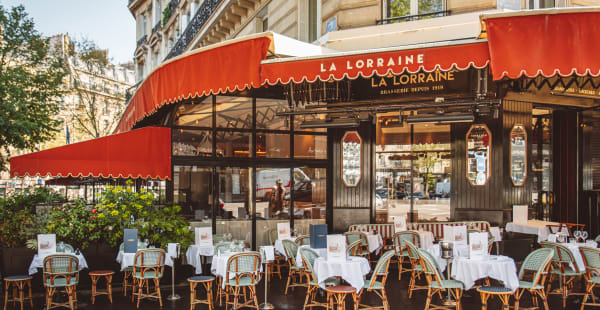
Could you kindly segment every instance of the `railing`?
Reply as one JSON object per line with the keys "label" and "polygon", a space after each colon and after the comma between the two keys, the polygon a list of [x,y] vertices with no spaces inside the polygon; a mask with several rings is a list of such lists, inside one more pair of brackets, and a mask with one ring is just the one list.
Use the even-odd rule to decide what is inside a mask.
{"label": "railing", "polygon": [[376,23],[378,25],[382,24],[386,24],[400,22],[412,21],[431,18],[447,16],[451,15],[451,11],[450,10],[447,10],[443,11],[439,11],[421,14],[414,15],[410,15],[394,17],[386,18],[381,20],[377,20]]}
{"label": "railing", "polygon": [[141,37],[137,42],[136,48],[146,43],[147,39],[147,35],[145,35]]}
{"label": "railing", "polygon": [[198,32],[205,24],[221,2],[223,0],[205,0],[198,9],[194,16],[188,25],[171,50],[165,58],[165,60],[175,57],[181,54],[191,42],[194,38]]}
{"label": "railing", "polygon": [[153,34],[159,30],[161,29],[161,21],[157,22],[155,26],[154,26],[152,30],[152,34]]}

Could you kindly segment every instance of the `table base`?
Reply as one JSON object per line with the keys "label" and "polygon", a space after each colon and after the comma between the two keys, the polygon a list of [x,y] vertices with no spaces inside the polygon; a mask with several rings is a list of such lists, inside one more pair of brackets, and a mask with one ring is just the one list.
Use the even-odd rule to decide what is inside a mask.
{"label": "table base", "polygon": [[173,295],[169,295],[167,298],[167,300],[173,301],[181,299],[181,298],[182,297],[177,294]]}
{"label": "table base", "polygon": [[272,305],[273,304],[267,302],[268,303],[263,303],[259,305],[259,309],[262,310],[272,310],[276,308]]}

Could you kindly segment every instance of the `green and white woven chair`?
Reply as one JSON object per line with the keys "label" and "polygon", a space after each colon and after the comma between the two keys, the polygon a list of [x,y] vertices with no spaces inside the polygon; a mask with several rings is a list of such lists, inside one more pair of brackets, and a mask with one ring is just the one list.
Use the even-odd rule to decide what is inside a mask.
{"label": "green and white woven chair", "polygon": [[304,280],[304,268],[297,265],[296,259],[298,252],[299,247],[297,243],[293,242],[290,240],[283,240],[282,242],[286,253],[289,270],[285,291],[286,296],[289,288],[292,287],[292,291],[296,287],[308,287],[308,284]]}
{"label": "green and white woven chair", "polygon": [[[133,293],[134,288],[132,274],[133,276],[133,266],[128,266],[130,267],[126,267],[123,271],[123,284],[122,288],[123,290],[124,296],[127,296],[127,288],[131,288]],[[138,239],[138,247],[137,245],[138,250],[143,249],[147,248],[146,247],[145,243],[144,243]],[[124,251],[124,243],[121,243],[119,247],[120,251]],[[132,301],[133,299],[133,294],[132,296]]]}
{"label": "green and white woven chair", "polygon": [[[226,300],[225,305],[227,310],[229,305],[232,304],[234,310],[244,307],[254,307],[258,310],[258,303],[256,293],[256,285],[261,281],[260,272],[261,260],[259,252],[245,252],[232,255],[227,262],[227,270],[225,280],[225,288]],[[240,295],[244,297],[244,303],[238,303]],[[233,295],[233,302],[229,302],[229,298],[230,294]],[[246,289],[248,289],[250,296],[246,296]]]}
{"label": "green and white woven chair", "polygon": [[[160,305],[162,308],[162,300],[159,283],[164,273],[164,269],[166,254],[164,250],[160,249],[144,249],[137,251],[134,259],[133,274],[133,279],[134,291],[132,295],[137,297],[137,308],[139,308],[140,300],[146,298],[158,299]],[[155,293],[149,293],[149,282],[153,282],[155,290]],[[144,293],[144,286],[146,289],[146,293]]]}
{"label": "green and white woven chair", "polygon": [[353,242],[348,246],[346,251],[348,256],[359,256],[359,254],[361,251],[361,244],[362,244],[360,240],[357,240]]}
{"label": "green and white woven chair", "polygon": [[[380,257],[374,269],[370,279],[366,280],[363,287],[355,296],[355,309],[380,309],[389,310],[389,305],[385,288],[390,262],[391,258],[395,255],[395,250],[389,250]],[[382,299],[382,306],[377,307],[360,304],[360,298],[364,291],[373,292]]]}
{"label": "green and white woven chair", "polygon": [[[77,308],[77,296],[76,289],[79,279],[79,262],[77,256],[66,254],[58,254],[45,257],[43,263],[43,280],[46,291],[46,310],[59,307],[66,307],[72,309],[72,310]],[[53,301],[53,297],[58,290],[64,290],[68,296],[68,302],[58,303]]]}
{"label": "green and white woven chair", "polygon": [[394,248],[396,252],[395,253],[398,265],[398,279],[401,280],[402,274],[406,272],[412,274],[412,262],[411,264],[411,268],[404,269],[403,267],[406,259],[410,264],[410,260],[407,246],[405,241],[409,241],[418,248],[420,247],[420,238],[418,232],[414,231],[405,231],[394,234],[393,241]]}
{"label": "green and white woven chair", "polygon": [[[421,278],[419,277],[423,274],[424,270],[420,262],[420,258],[417,246],[413,244],[413,243],[409,241],[405,241],[407,247],[408,257],[412,266],[411,271],[411,277],[409,282],[409,286],[408,290],[409,294],[409,299],[412,298],[412,295],[415,290],[424,290],[428,289],[428,285],[416,285],[416,281]],[[435,265],[439,270],[439,266],[437,266],[437,262],[434,260]]]}
{"label": "green and white woven chair", "polygon": [[[558,243],[542,241],[540,243],[543,248],[550,248],[554,250],[554,255],[552,260],[548,286],[547,290],[547,294],[559,294],[562,296],[563,308],[566,307],[566,301],[569,295],[583,295],[583,293],[575,293],[571,291],[575,280],[579,278],[583,277],[584,272],[579,270],[577,263],[572,252],[566,247]],[[551,286],[554,276],[558,276],[560,285],[558,290],[554,291],[551,291]]]}
{"label": "green and white woven chair", "polygon": [[356,254],[355,256],[359,256],[367,258],[370,262],[370,252],[369,248],[367,235],[363,232],[355,231],[350,231],[344,233],[346,240],[346,245],[348,246],[354,242],[358,240],[362,242],[361,243],[360,249]]}
{"label": "green and white woven chair", "polygon": [[[306,277],[307,277],[308,289],[306,293],[305,301],[303,306],[303,310],[307,308],[318,307],[328,307],[327,303],[321,302],[316,301],[316,294],[320,287],[315,276],[313,268],[315,261],[318,257],[318,254],[313,250],[309,248],[299,248],[302,259]],[[339,284],[339,280],[335,279],[329,279],[325,281],[325,286],[334,286]]]}
{"label": "green and white woven chair", "polygon": [[[280,253],[276,252],[275,255],[275,261],[271,264],[267,265],[270,270],[269,275],[269,281],[273,275],[276,274],[278,275],[280,279],[282,279],[281,268],[282,267],[284,267],[285,261],[285,257]],[[277,229],[272,229],[267,232],[267,234],[268,240],[270,245],[274,246],[278,237],[278,233]]]}
{"label": "green and white woven chair", "polygon": [[432,302],[432,298],[436,293],[441,296],[441,291],[447,291],[452,294],[456,301],[455,309],[460,310],[461,308],[461,299],[464,288],[464,284],[459,281],[445,278],[434,258],[426,251],[418,249],[421,265],[424,271],[428,284],[428,294],[425,307],[426,310],[433,306],[434,309],[449,309],[452,307],[441,305],[434,305]]}
{"label": "green and white woven chair", "polygon": [[[581,310],[583,310],[586,305],[598,307],[600,303],[596,303],[595,297],[593,293],[593,289],[600,284],[600,249],[587,247],[580,247],[579,249],[586,269],[585,274],[586,284],[586,288],[585,295],[582,302],[581,306]],[[588,303],[587,301],[590,296],[592,297],[592,302]]]}
{"label": "green and white woven chair", "polygon": [[[545,309],[548,310],[547,295],[544,286],[554,253],[554,250],[550,248],[540,248],[530,253],[525,259],[518,274],[519,280],[519,286],[514,293],[515,303],[515,309],[519,309],[519,302],[525,291],[528,291],[532,297],[534,306],[538,307],[537,295],[541,298],[544,304]],[[525,273],[534,273],[530,281],[524,279]]]}
{"label": "green and white woven chair", "polygon": [[298,245],[299,246],[306,245],[310,245],[310,236],[308,235],[301,235],[295,239],[295,241]]}

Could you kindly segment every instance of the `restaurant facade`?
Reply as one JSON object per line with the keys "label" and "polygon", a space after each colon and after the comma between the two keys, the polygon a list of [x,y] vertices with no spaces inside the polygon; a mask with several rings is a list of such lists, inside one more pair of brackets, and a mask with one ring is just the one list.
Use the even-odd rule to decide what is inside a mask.
{"label": "restaurant facade", "polygon": [[529,205],[530,218],[586,224],[592,236],[599,232],[597,191],[600,187],[600,144],[598,114],[600,61],[595,52],[600,49],[600,11],[596,9],[565,9],[481,16],[482,30],[479,38],[339,53],[321,50],[272,33],[254,35],[195,50],[164,63],[144,80],[129,104],[113,136],[11,158],[11,176],[38,175],[59,178],[142,179],[165,185],[165,201],[181,205],[193,226],[212,226],[215,234],[229,234],[257,245],[269,243],[265,231],[276,227],[276,223],[289,221],[297,233],[306,235],[310,224],[327,224],[332,232],[346,231],[352,223],[391,223],[394,216],[406,215],[409,222],[484,220],[500,226],[512,220],[512,205]]}

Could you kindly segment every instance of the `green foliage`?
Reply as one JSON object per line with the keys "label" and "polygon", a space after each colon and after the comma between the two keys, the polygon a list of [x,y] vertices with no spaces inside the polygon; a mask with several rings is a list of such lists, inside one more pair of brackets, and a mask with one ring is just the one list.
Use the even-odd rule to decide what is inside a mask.
{"label": "green foliage", "polygon": [[[412,15],[411,13],[410,4],[411,0],[389,0],[389,17],[399,17],[403,16]],[[425,14],[429,13],[442,11],[444,8],[444,1],[440,0],[418,0],[418,14]]]}
{"label": "green foliage", "polygon": [[[53,138],[60,125],[60,121],[53,118],[58,112],[58,101],[64,93],[62,86],[66,71],[61,57],[55,57],[49,45],[48,40],[42,38],[40,34],[35,30],[33,21],[28,16],[23,6],[14,7],[9,10],[0,5],[0,23],[3,27],[2,40],[0,47],[0,146],[8,155],[10,147],[21,150],[36,149],[38,145]],[[5,169],[6,159],[0,152],[0,169]]]}
{"label": "green foliage", "polygon": [[101,240],[103,236],[103,224],[101,220],[98,216],[98,210],[94,207],[88,207],[83,200],[78,200],[71,203],[64,204],[59,207],[55,207],[49,215],[47,222],[47,227],[48,233],[55,233],[58,241],[62,241],[79,248],[84,249],[88,247],[91,243]]}
{"label": "green foliage", "polygon": [[164,26],[168,20],[171,15],[171,7],[169,2],[162,12],[162,25]]}

